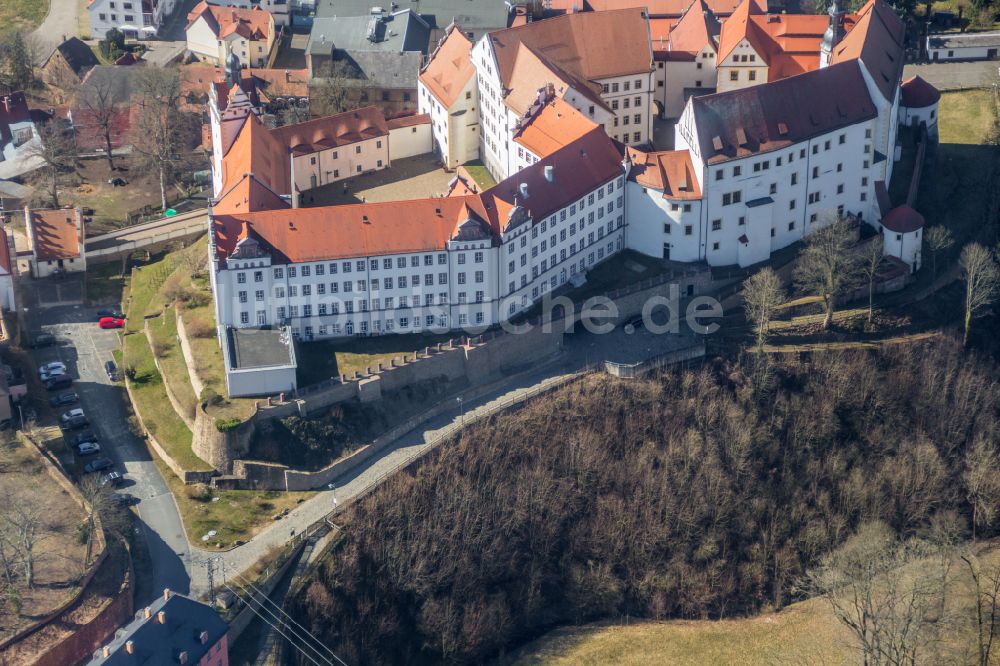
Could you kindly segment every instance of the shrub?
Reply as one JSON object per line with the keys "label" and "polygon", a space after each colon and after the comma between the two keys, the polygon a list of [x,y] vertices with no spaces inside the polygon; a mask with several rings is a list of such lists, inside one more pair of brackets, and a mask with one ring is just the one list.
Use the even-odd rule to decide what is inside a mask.
{"label": "shrub", "polygon": [[210,387],[207,387],[202,390],[200,397],[200,401],[204,404],[216,406],[223,402],[223,397]]}
{"label": "shrub", "polygon": [[186,494],[189,499],[201,502],[209,502],[212,498],[211,488],[206,483],[197,483],[186,487]]}
{"label": "shrub", "polygon": [[185,329],[188,335],[197,338],[209,338],[215,336],[215,329],[209,322],[199,319],[195,319],[190,321],[185,320]]}
{"label": "shrub", "polygon": [[223,432],[228,432],[234,430],[240,426],[243,422],[238,416],[225,419],[217,418],[215,421],[215,425],[218,431]]}
{"label": "shrub", "polygon": [[167,349],[167,345],[160,340],[154,339],[150,341],[150,345],[153,355],[157,358],[162,358],[166,353]]}

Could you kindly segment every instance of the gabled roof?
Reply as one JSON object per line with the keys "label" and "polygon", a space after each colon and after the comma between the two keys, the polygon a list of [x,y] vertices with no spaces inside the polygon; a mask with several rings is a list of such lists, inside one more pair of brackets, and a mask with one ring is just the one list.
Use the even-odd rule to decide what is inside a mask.
{"label": "gabled roof", "polygon": [[[545,217],[579,199],[621,173],[622,156],[614,142],[598,127],[571,143],[506,179],[483,193],[483,200],[495,227],[503,231],[519,224],[528,216],[539,222]],[[545,176],[546,167],[552,167],[553,178],[550,182]],[[522,184],[527,186],[528,194],[526,199],[521,192]],[[518,208],[524,212],[518,215]]]}
{"label": "gabled roof", "polygon": [[189,12],[187,28],[191,28],[199,18],[204,18],[206,23],[217,39],[224,39],[231,35],[236,34],[249,40],[256,41],[269,39],[273,29],[273,19],[270,13],[262,9],[258,5],[251,9],[210,5],[203,0]]}
{"label": "gabled roof", "polygon": [[859,61],[849,61],[766,84],[694,98],[691,102],[698,135],[698,142],[702,159],[711,164],[779,149],[801,141],[876,117],[877,111],[869,93]]}
{"label": "gabled roof", "polygon": [[426,53],[430,36],[430,26],[417,12],[406,9],[390,13],[368,13],[358,14],[340,13],[336,15],[314,19],[306,49],[307,54],[330,56],[334,49],[351,53],[358,51],[379,51],[393,53],[411,52]]}
{"label": "gabled roof", "polygon": [[714,16],[705,0],[694,0],[681,18],[670,32],[668,40],[670,52],[683,52],[693,54],[699,54],[707,45],[715,49],[721,28],[719,21]]}
{"label": "gabled roof", "polygon": [[286,208],[291,206],[277,193],[261,181],[252,173],[246,173],[218,198],[212,207],[213,215],[223,215],[238,214],[263,210],[270,210]]}
{"label": "gabled roof", "polygon": [[901,76],[904,63],[904,25],[891,8],[881,0],[870,0],[859,12],[856,25],[833,50],[831,62],[835,64],[854,59],[860,59],[885,99],[891,102],[894,98]]}
{"label": "gabled roof", "polygon": [[451,24],[444,38],[433,52],[428,63],[420,72],[419,79],[445,108],[450,108],[462,90],[476,72],[470,57],[472,44],[459,27]]}
{"label": "gabled roof", "polygon": [[[564,12],[584,10],[597,12],[633,8],[647,8],[650,18],[679,18],[691,6],[691,0],[552,0],[545,4],[553,10]],[[714,14],[721,17],[726,17],[732,14],[740,3],[740,0],[708,0],[707,5]]]}
{"label": "gabled roof", "polygon": [[690,155],[689,150],[646,152],[631,148],[626,148],[626,154],[632,165],[629,178],[641,185],[663,192],[663,198],[675,200],[693,200],[701,198],[701,192]]}
{"label": "gabled roof", "polygon": [[82,76],[87,69],[101,64],[89,46],[75,36],[64,41],[55,48],[52,54],[50,54],[43,66],[47,65],[52,56],[57,52],[63,57],[65,61],[77,76]]}
{"label": "gabled roof", "polygon": [[882,218],[881,223],[884,227],[895,233],[908,233],[923,228],[925,221],[921,214],[908,205],[904,204],[892,209]]}
{"label": "gabled roof", "polygon": [[[503,100],[504,104],[518,115],[525,114],[538,97],[539,91],[551,84],[555,95],[563,97],[570,88],[574,89],[593,101],[600,100],[600,96],[589,86],[593,85],[580,80],[548,62],[544,61],[532,48],[525,46],[518,50],[511,78],[513,87]],[[605,106],[602,99],[600,105]]]}
{"label": "gabled roof", "polygon": [[0,97],[0,145],[2,145],[12,138],[11,125],[23,123],[31,122],[31,116],[24,93],[18,91],[6,96]]}
{"label": "gabled roof", "polygon": [[279,97],[309,98],[308,70],[304,69],[259,68],[245,68],[240,71],[241,80],[240,84],[245,90],[250,86],[265,102]]}
{"label": "gabled roof", "polygon": [[388,129],[384,115],[377,107],[371,106],[296,124],[288,125],[271,130],[272,137],[280,144],[298,156],[370,139],[388,135]]}
{"label": "gabled roof", "polygon": [[902,97],[901,102],[902,106],[909,108],[925,108],[936,104],[940,99],[941,95],[937,88],[932,85],[918,75],[915,75],[905,81],[901,84],[901,89]]}
{"label": "gabled roof", "polygon": [[764,42],[766,35],[762,34],[756,23],[750,19],[753,16],[766,14],[766,10],[755,0],[743,0],[730,17],[724,22],[721,29],[717,61],[720,65],[745,38],[757,53],[763,57],[768,52]]}
{"label": "gabled roof", "polygon": [[492,32],[488,36],[497,60],[501,82],[506,89],[516,88],[517,83],[511,79],[520,46],[530,47],[543,60],[584,81],[590,81],[650,71],[653,59],[648,34],[648,23],[644,9],[623,9],[617,10],[572,14],[534,22],[518,27]]}
{"label": "gabled roof", "polygon": [[391,130],[422,125],[431,125],[431,119],[430,114],[405,113],[391,118],[386,119],[387,129]]}
{"label": "gabled roof", "polygon": [[38,261],[54,261],[62,259],[79,258],[81,254],[79,231],[77,227],[77,211],[71,208],[59,209],[31,210],[32,244],[34,253]]}
{"label": "gabled roof", "polygon": [[252,174],[275,193],[284,194],[291,194],[290,169],[287,144],[280,143],[262,123],[256,114],[250,113],[245,119],[235,139],[223,158],[223,187],[230,190],[247,172]]}
{"label": "gabled roof", "polygon": [[524,119],[515,133],[514,140],[540,158],[546,157],[563,147],[584,136],[598,126],[569,104],[558,97],[554,97],[546,102],[539,104],[537,109]]}

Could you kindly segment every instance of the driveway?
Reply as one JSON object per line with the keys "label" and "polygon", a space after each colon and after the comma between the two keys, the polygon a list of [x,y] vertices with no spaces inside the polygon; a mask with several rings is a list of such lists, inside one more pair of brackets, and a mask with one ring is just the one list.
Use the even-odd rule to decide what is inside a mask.
{"label": "driveway", "polygon": [[79,7],[78,0],[50,0],[49,11],[41,25],[32,33],[32,37],[38,47],[37,57],[38,65],[42,63],[65,38],[77,36],[79,29]]}
{"label": "driveway", "polygon": [[34,351],[37,366],[53,360],[62,360],[75,380],[73,388],[80,396],[80,403],[91,423],[91,429],[100,437],[101,455],[106,455],[116,462],[118,471],[125,472],[127,483],[119,492],[127,493],[137,498],[138,523],[147,541],[153,568],[151,594],[157,595],[166,587],[185,594],[192,592],[189,574],[190,552],[176,505],[168,487],[142,441],[133,435],[128,426],[124,389],[120,383],[114,385],[105,374],[104,363],[112,358],[112,351],[120,346],[116,331],[102,330],[97,327],[96,309],[74,306],[37,307],[29,306],[32,328],[54,334],[60,342],[55,346]]}

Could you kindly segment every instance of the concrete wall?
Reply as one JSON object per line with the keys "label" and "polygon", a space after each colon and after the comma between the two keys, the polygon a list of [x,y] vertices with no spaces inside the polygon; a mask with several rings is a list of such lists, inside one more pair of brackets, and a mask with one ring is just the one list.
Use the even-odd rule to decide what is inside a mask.
{"label": "concrete wall", "polygon": [[192,432],[192,451],[200,458],[222,473],[231,473],[234,459],[241,455],[245,455],[249,448],[250,441],[255,430],[255,421],[257,415],[233,429],[225,432],[219,431],[215,424],[215,419],[206,413],[203,405],[196,407],[195,426]]}

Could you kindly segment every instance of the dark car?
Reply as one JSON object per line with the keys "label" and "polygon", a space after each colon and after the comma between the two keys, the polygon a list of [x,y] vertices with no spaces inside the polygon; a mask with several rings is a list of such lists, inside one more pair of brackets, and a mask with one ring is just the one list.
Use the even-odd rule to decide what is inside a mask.
{"label": "dark car", "polygon": [[131,506],[138,503],[139,499],[131,494],[125,493],[115,493],[111,499],[118,505],[124,507]]}
{"label": "dark car", "polygon": [[63,392],[49,399],[51,407],[58,407],[72,404],[78,401],[79,397],[75,392]]}
{"label": "dark car", "polygon": [[84,473],[89,473],[98,472],[113,467],[113,462],[108,458],[101,457],[94,460],[87,464],[84,468]]}
{"label": "dark car", "polygon": [[104,367],[109,380],[113,382],[117,380],[118,373],[116,364],[110,360],[105,363]]}
{"label": "dark car", "polygon": [[105,308],[97,311],[97,315],[98,319],[107,317],[120,318],[118,319],[124,318],[124,314],[116,309]]}
{"label": "dark car", "polygon": [[51,391],[69,388],[73,382],[72,378],[67,374],[61,374],[57,375],[49,376],[43,383],[47,391]]}
{"label": "dark car", "polygon": [[73,445],[76,446],[87,443],[95,443],[99,441],[98,436],[90,430],[77,434],[73,439]]}
{"label": "dark car", "polygon": [[39,348],[51,346],[56,343],[55,335],[44,333],[35,336],[29,343],[32,348]]}
{"label": "dark car", "polygon": [[118,472],[114,471],[105,475],[101,478],[100,485],[103,486],[110,485],[117,487],[123,484],[125,480],[124,476]]}

